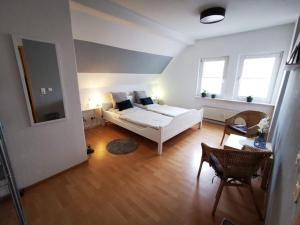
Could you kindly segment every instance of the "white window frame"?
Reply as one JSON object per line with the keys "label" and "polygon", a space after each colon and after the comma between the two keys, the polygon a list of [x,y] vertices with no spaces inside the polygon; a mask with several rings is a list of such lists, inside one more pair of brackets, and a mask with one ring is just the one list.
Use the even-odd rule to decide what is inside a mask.
{"label": "white window frame", "polygon": [[[224,86],[226,76],[227,74],[227,70],[229,58],[229,56],[222,56],[220,57],[211,57],[201,58],[199,61],[198,72],[197,87],[196,92],[196,96],[201,96],[202,88],[203,69],[203,63],[205,62],[214,61],[225,60],[224,70],[223,71],[222,82],[221,91],[219,95],[216,96],[219,98],[224,96],[225,84]],[[214,93],[210,93],[208,94],[212,94]]]}
{"label": "white window frame", "polygon": [[282,61],[283,52],[278,52],[274,53],[265,53],[249,54],[240,56],[240,59],[239,59],[237,72],[236,79],[234,87],[234,99],[236,100],[240,100],[244,101],[246,96],[238,96],[240,82],[242,75],[244,61],[247,59],[256,58],[261,58],[274,57],[276,58],[273,70],[270,81],[268,93],[266,98],[262,98],[254,97],[254,102],[265,103],[271,103],[274,92],[275,85],[278,77],[279,71]]}

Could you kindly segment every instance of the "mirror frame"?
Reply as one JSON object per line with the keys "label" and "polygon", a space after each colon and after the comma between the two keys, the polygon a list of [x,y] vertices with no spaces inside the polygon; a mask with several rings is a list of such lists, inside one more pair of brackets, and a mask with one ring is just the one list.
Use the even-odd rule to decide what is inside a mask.
{"label": "mirror frame", "polygon": [[[69,116],[66,105],[66,97],[64,87],[64,83],[62,77],[61,61],[61,57],[59,53],[59,48],[58,44],[53,41],[39,39],[30,37],[26,37],[21,35],[12,34],[12,38],[14,47],[15,54],[18,66],[20,78],[22,83],[23,91],[25,97],[27,109],[29,114],[30,122],[30,126],[37,126],[60,122],[68,120]],[[62,93],[63,104],[65,116],[64,118],[56,119],[47,121],[39,122],[35,122],[33,116],[33,112],[31,107],[30,100],[28,95],[27,86],[24,77],[24,72],[22,63],[18,48],[19,43],[20,44],[21,39],[24,39],[41,42],[52,44],[55,46],[57,62],[59,74],[59,79],[61,87]]]}

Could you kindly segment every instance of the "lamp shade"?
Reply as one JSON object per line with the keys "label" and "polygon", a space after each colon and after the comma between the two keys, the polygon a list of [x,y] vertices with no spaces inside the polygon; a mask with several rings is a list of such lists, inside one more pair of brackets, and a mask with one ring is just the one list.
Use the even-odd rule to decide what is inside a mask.
{"label": "lamp shade", "polygon": [[210,8],[206,9],[200,13],[200,22],[204,24],[209,24],[216,23],[222,21],[225,17],[225,8],[221,7],[212,7],[214,8]]}

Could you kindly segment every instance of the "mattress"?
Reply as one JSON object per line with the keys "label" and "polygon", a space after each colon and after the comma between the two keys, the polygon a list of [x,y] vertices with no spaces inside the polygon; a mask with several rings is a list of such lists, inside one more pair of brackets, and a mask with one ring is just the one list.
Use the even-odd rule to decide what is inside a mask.
{"label": "mattress", "polygon": [[150,127],[157,129],[164,127],[170,124],[173,118],[168,116],[167,116],[143,109],[136,107],[128,109],[121,111],[117,109],[109,109],[109,114],[115,118],[121,119],[135,124],[143,126]]}
{"label": "mattress", "polygon": [[164,115],[171,117],[174,117],[179,116],[188,112],[194,109],[187,109],[179,107],[177,107],[166,105],[152,104],[148,105],[144,105],[135,103],[135,107],[136,106],[143,109]]}

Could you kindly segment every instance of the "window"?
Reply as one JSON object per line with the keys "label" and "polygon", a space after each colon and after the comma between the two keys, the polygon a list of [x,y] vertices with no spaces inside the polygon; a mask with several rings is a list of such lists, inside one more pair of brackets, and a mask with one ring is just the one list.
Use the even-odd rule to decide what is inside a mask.
{"label": "window", "polygon": [[281,59],[281,54],[265,54],[263,55],[249,56],[245,56],[241,58],[240,67],[238,78],[238,87],[236,93],[237,98],[249,96],[255,97],[257,101],[269,102],[271,98]]}
{"label": "window", "polygon": [[205,90],[206,91],[211,94],[215,94],[220,95],[222,92],[222,87],[224,74],[227,62],[227,57],[219,57],[221,58],[216,58],[202,59],[201,61],[199,73],[200,81],[200,87],[202,88],[198,88],[198,95]]}

